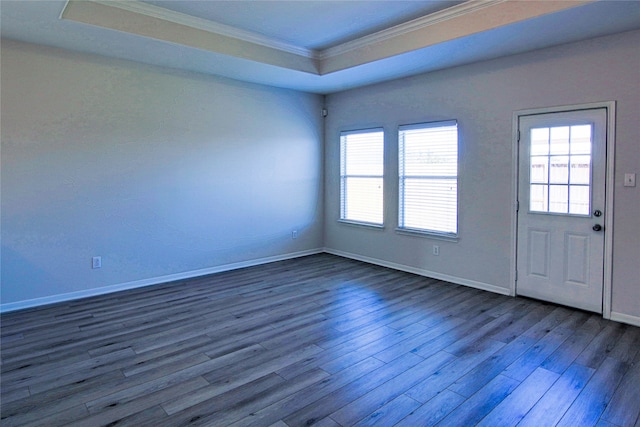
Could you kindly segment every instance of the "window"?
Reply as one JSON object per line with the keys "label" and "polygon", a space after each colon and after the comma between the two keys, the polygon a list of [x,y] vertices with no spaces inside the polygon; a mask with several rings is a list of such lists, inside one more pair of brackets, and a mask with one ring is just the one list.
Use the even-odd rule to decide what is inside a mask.
{"label": "window", "polygon": [[340,210],[340,220],[364,223],[375,225],[383,225],[383,176],[384,144],[384,133],[382,129],[369,129],[358,131],[342,132],[340,139],[340,193],[341,197]]}
{"label": "window", "polygon": [[530,212],[578,215],[589,215],[590,211],[591,157],[591,145],[592,125],[582,125],[536,128],[531,129],[530,158]]}
{"label": "window", "polygon": [[410,230],[453,236],[457,236],[457,217],[458,207],[457,198],[458,142],[458,130],[456,121],[449,121],[401,126],[399,130],[399,229]]}

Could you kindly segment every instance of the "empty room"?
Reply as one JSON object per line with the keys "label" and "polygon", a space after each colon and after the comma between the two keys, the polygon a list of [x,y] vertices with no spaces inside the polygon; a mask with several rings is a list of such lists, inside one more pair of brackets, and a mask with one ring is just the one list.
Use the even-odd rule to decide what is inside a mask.
{"label": "empty room", "polygon": [[640,405],[640,157],[640,1],[579,0],[401,0],[197,1],[1,0],[0,5],[0,336],[0,425],[5,426],[431,426],[640,426]]}

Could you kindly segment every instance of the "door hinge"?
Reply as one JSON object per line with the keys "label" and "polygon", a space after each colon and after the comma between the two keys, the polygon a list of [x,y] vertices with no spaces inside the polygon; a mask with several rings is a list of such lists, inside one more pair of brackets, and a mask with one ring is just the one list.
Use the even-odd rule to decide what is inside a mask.
{"label": "door hinge", "polygon": [[521,134],[519,129],[517,132],[517,142],[520,142]]}
{"label": "door hinge", "polygon": [[516,269],[515,274],[515,281],[519,280],[518,279],[518,272]]}
{"label": "door hinge", "polygon": [[519,201],[516,201],[515,204],[516,212],[519,212]]}

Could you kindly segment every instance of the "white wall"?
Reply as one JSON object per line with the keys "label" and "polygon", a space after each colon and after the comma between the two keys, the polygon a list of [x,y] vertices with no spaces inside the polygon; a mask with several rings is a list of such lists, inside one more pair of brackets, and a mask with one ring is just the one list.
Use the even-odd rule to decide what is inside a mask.
{"label": "white wall", "polygon": [[[322,149],[321,96],[265,87],[16,42],[2,40],[1,107],[2,305],[8,309],[125,287],[192,273],[201,273],[257,260],[290,256],[322,248]],[[91,270],[91,256],[102,256],[103,268]],[[298,229],[299,237],[293,241],[291,232]]]}
{"label": "white wall", "polygon": [[[612,305],[613,314],[632,322],[640,322],[640,187],[622,187],[624,172],[640,173],[640,32],[632,32],[418,76],[327,96],[328,116],[324,128],[318,113],[322,97],[9,41],[2,41],[1,126],[1,307],[7,309],[161,280],[313,251],[324,245],[327,249],[506,293],[510,285],[512,170],[512,115],[515,110],[613,100],[617,101],[615,181],[615,218]],[[397,220],[397,126],[401,124],[456,118],[461,128],[460,241],[450,242],[396,234]],[[385,205],[386,229],[372,230],[338,223],[339,131],[382,125],[387,133]],[[103,256],[103,269],[91,270],[90,261],[92,255]],[[440,245],[440,257],[431,256],[432,244]],[[291,230],[299,229],[300,238],[291,240]],[[322,131],[327,133],[323,154]]]}
{"label": "white wall", "polygon": [[[456,68],[330,95],[327,99],[325,189],[325,246],[331,251],[423,273],[501,292],[509,292],[512,261],[513,156],[512,119],[515,110],[615,100],[617,104],[615,179],[612,309],[614,316],[630,316],[626,320],[640,323],[640,187],[622,187],[624,172],[640,173],[640,32],[636,31]],[[397,125],[457,118],[461,135],[459,193],[460,197],[459,242],[451,242],[398,234],[395,230],[397,223]],[[386,133],[385,229],[377,230],[338,223],[339,207],[339,131],[383,126]],[[440,245],[440,256],[432,256],[433,244]]]}

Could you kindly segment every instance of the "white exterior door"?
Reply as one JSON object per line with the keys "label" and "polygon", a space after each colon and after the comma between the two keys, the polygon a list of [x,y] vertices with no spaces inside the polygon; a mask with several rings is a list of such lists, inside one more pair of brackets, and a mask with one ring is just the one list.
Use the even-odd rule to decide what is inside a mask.
{"label": "white exterior door", "polygon": [[604,248],[606,153],[606,141],[607,109],[600,108],[568,112],[521,116],[518,121],[519,139],[519,160],[516,294],[601,313],[603,308]]}

